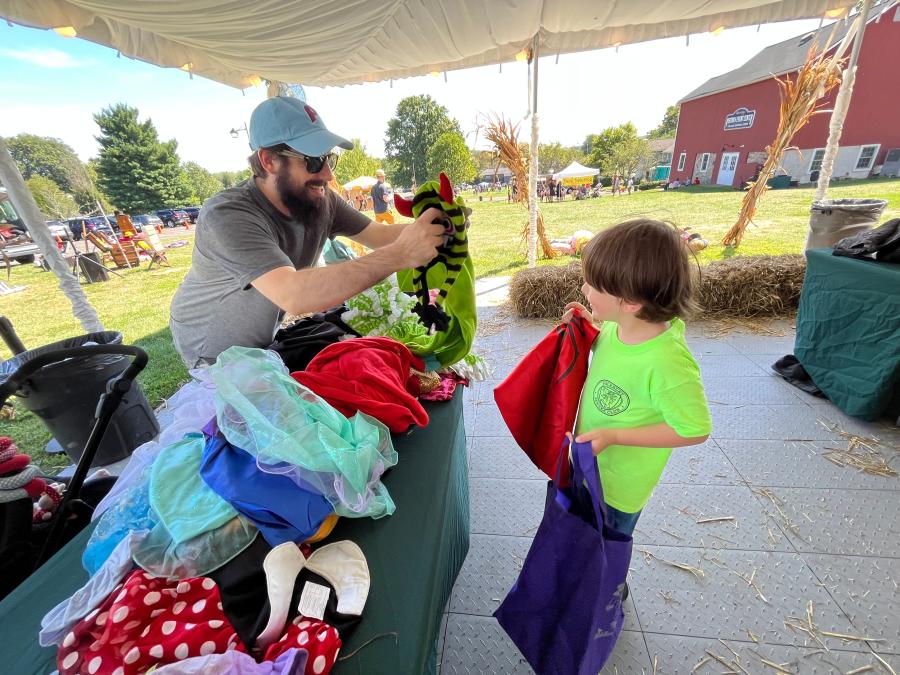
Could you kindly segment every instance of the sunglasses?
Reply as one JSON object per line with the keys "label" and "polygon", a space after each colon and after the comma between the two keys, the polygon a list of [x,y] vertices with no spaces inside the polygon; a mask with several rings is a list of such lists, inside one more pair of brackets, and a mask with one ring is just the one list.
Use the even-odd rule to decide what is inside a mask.
{"label": "sunglasses", "polygon": [[320,172],[326,164],[330,170],[334,170],[337,164],[338,159],[338,155],[334,153],[329,153],[323,156],[308,156],[288,150],[283,150],[278,152],[278,154],[285,157],[290,157],[305,160],[307,171],[314,174]]}

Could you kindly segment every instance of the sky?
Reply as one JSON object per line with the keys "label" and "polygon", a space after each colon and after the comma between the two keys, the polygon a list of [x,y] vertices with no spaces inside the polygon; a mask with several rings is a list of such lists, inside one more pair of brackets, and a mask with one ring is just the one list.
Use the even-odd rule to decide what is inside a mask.
{"label": "sky", "polygon": [[[23,132],[62,139],[85,161],[97,155],[97,128],[91,115],[119,101],[139,109],[141,119],[152,118],[161,140],[176,139],[181,160],[196,162],[211,171],[244,169],[249,149],[246,133],[234,140],[228,132],[247,123],[254,107],[265,98],[265,86],[240,90],[174,69],[166,69],[118,55],[114,50],[79,39],[62,38],[53,32],[1,24],[0,34],[0,135],[8,137]],[[727,30],[716,36],[708,34],[669,39],[611,49],[541,58],[539,66],[539,112],[540,141],[580,145],[587,135],[631,120],[642,134],[657,126],[667,108],[710,78],[736,68],[764,47],[818,28],[818,19]],[[430,76],[344,87],[306,88],[307,99],[331,130],[348,138],[360,138],[370,155],[383,156],[385,130],[400,100],[408,95],[429,94],[458,120],[470,147],[486,147],[475,131],[480,116],[500,113],[518,123],[529,113],[526,63],[508,64],[449,72],[436,77]],[[520,140],[529,140],[531,122],[523,123]]]}

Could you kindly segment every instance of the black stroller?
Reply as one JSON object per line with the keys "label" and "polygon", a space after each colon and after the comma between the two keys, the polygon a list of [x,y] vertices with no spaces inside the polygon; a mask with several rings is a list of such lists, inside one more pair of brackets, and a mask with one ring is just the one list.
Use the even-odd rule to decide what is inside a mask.
{"label": "black stroller", "polygon": [[[150,409],[136,384],[132,391],[132,383],[148,362],[148,355],[139,347],[119,344],[94,344],[83,346],[54,348],[64,343],[58,343],[21,364],[0,383],[0,406],[13,394],[25,395],[32,378],[44,368],[57,367],[63,362],[73,365],[98,362],[98,358],[112,355],[133,357],[131,361],[123,371],[121,362],[100,396],[93,415],[93,422],[72,476],[68,480],[57,477],[50,479],[67,484],[52,519],[33,525],[33,505],[28,497],[0,504],[0,600],[9,593],[60,548],[89,524],[94,507],[108,493],[117,478],[113,477],[101,478],[84,483],[112,420],[124,398],[137,394]],[[15,353],[25,350],[6,319],[2,318],[3,337]],[[148,441],[159,431],[151,410],[152,423],[142,432]],[[135,448],[128,447],[126,454]]]}

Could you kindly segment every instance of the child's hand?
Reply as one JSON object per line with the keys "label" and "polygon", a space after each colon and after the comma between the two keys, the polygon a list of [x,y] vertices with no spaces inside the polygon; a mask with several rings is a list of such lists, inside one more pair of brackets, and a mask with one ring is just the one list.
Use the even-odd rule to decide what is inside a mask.
{"label": "child's hand", "polygon": [[575,440],[580,443],[585,442],[591,442],[592,446],[592,451],[594,455],[598,455],[608,447],[612,445],[616,444],[616,429],[599,428],[594,430],[580,434]]}
{"label": "child's hand", "polygon": [[571,302],[566,305],[564,313],[561,318],[561,322],[565,323],[569,323],[575,316],[580,314],[582,318],[591,321],[592,319],[591,312],[583,304],[576,302]]}

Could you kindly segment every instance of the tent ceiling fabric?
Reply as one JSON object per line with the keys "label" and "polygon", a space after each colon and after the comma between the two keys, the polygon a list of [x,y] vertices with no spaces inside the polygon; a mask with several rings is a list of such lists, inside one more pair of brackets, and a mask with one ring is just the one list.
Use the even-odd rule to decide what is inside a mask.
{"label": "tent ceiling fabric", "polygon": [[258,78],[320,86],[362,83],[511,61],[538,33],[543,55],[581,51],[739,26],[823,16],[827,10],[851,6],[854,0],[667,0],[530,0],[489,2],[482,0],[387,0],[381,3],[366,0],[233,0],[0,0],[0,16],[19,24],[41,28],[74,27],[79,37],[116,49],[124,55],[168,67],[188,67],[195,74],[241,88],[258,83]]}

